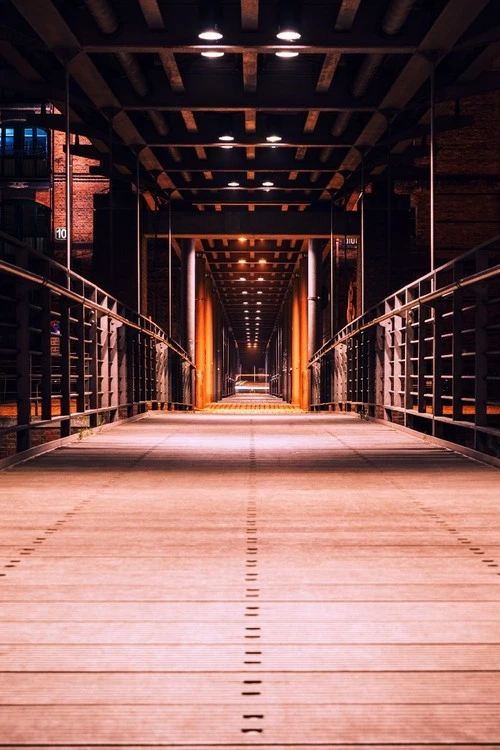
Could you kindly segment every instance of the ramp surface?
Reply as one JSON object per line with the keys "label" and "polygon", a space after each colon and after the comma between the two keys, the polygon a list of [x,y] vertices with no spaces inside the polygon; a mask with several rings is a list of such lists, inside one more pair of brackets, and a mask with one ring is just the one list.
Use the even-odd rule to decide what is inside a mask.
{"label": "ramp surface", "polygon": [[93,436],[0,473],[2,522],[0,584],[0,748],[261,748],[415,749],[500,747],[500,475],[498,470],[431,445],[406,433],[346,415],[265,416],[157,413]]}

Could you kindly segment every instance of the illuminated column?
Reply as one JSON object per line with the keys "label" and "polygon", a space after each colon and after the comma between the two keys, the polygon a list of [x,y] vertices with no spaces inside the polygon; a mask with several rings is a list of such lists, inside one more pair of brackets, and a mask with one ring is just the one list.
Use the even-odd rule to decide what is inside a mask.
{"label": "illuminated column", "polygon": [[300,311],[299,288],[299,278],[298,274],[294,274],[292,285],[291,318],[291,364],[292,368],[291,379],[291,403],[295,405],[300,405],[300,382],[301,378],[300,345]]}
{"label": "illuminated column", "polygon": [[184,314],[182,343],[192,361],[194,361],[195,351],[195,327],[196,305],[196,262],[195,239],[184,239],[181,244],[183,283],[183,310]]}
{"label": "illuminated column", "polygon": [[309,397],[308,340],[308,261],[305,255],[300,258],[299,291],[300,325],[300,399],[299,404],[302,409],[309,409]]}
{"label": "illuminated column", "polygon": [[322,312],[321,308],[322,264],[322,250],[323,244],[321,240],[315,239],[310,239],[308,245],[308,352],[308,360],[310,360],[315,352],[319,349],[322,343]]}
{"label": "illuminated column", "polygon": [[195,324],[196,331],[195,336],[195,355],[196,377],[195,402],[195,408],[202,409],[205,404],[205,387],[204,383],[205,375],[205,361],[206,357],[205,350],[206,341],[205,328],[205,257],[200,253],[196,258],[196,292],[195,309],[196,313]]}
{"label": "illuminated column", "polygon": [[205,395],[204,393],[205,404],[213,402],[214,370],[214,300],[212,279],[209,274],[205,274],[205,376],[204,381]]}

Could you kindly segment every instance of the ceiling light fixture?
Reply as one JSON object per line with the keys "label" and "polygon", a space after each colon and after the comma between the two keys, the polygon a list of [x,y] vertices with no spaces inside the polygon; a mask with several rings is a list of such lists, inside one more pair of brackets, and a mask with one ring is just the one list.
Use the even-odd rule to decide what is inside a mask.
{"label": "ceiling light fixture", "polygon": [[220,148],[225,149],[232,149],[233,147],[233,145],[225,144],[224,145],[220,145]]}
{"label": "ceiling light fixture", "polygon": [[280,0],[278,9],[279,15],[278,30],[276,35],[278,39],[289,42],[294,42],[301,38],[301,33],[299,29],[299,18],[300,4],[299,0]]}
{"label": "ceiling light fixture", "polygon": [[222,57],[225,53],[219,50],[211,49],[213,50],[207,50],[203,52],[201,52],[201,56],[202,56],[206,58],[211,58],[213,59]]}
{"label": "ceiling light fixture", "polygon": [[238,260],[238,264],[246,264],[246,260],[241,258],[241,259]]}
{"label": "ceiling light fixture", "polygon": [[275,56],[279,57],[280,58],[293,58],[298,56],[299,54],[298,52],[290,49],[285,49],[275,52]]}
{"label": "ceiling light fixture", "polygon": [[221,18],[221,5],[220,0],[202,0],[198,2],[199,22],[199,26],[200,30],[198,34],[199,38],[205,41],[217,41],[221,39],[223,35],[220,30],[219,25]]}
{"label": "ceiling light fixture", "polygon": [[205,41],[217,41],[222,39],[223,35],[219,30],[216,24],[212,24],[214,25],[207,26],[204,31],[200,32],[198,35],[199,38]]}
{"label": "ceiling light fixture", "polygon": [[218,140],[224,142],[230,142],[234,141],[233,130],[233,118],[231,113],[224,113],[218,117],[218,127],[219,133]]}
{"label": "ceiling light fixture", "polygon": [[243,295],[247,295],[248,293],[248,291],[244,290],[242,292]]}
{"label": "ceiling light fixture", "polygon": [[256,280],[260,281],[264,281],[264,277],[258,277],[258,279]]}
{"label": "ceiling light fixture", "polygon": [[239,280],[242,281],[246,281],[246,277],[240,277]]}
{"label": "ceiling light fixture", "polygon": [[231,181],[233,182],[229,182],[228,185],[230,187],[239,187],[240,183],[235,181]]}
{"label": "ceiling light fixture", "polygon": [[263,265],[267,264],[267,260],[264,258],[260,258],[262,259],[259,259],[258,263],[261,265]]}
{"label": "ceiling light fixture", "polygon": [[262,184],[263,187],[271,187],[275,184],[271,181],[264,181]]}

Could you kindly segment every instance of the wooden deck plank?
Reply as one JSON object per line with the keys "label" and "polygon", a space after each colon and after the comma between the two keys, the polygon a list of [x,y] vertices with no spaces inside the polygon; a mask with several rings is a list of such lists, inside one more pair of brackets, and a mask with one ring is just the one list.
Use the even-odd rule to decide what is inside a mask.
{"label": "wooden deck plank", "polygon": [[418,437],[344,415],[230,416],[157,413],[2,472],[0,571],[0,747],[105,748],[187,747],[197,750],[239,750],[244,747],[397,750],[500,747],[500,475],[497,470],[427,444]]}

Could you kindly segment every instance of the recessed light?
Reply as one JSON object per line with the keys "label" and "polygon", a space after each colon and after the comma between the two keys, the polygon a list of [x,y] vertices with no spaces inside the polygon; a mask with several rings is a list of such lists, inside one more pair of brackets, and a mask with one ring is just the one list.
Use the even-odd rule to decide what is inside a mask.
{"label": "recessed light", "polygon": [[246,264],[246,260],[241,258],[241,259],[238,260],[238,263],[244,265],[242,264]]}
{"label": "recessed light", "polygon": [[292,42],[296,41],[301,38],[301,34],[294,28],[290,26],[286,26],[282,29],[280,29],[276,36],[283,41]]}
{"label": "recessed light", "polygon": [[218,41],[223,37],[222,33],[218,30],[217,25],[213,24],[215,25],[209,27],[204,31],[200,32],[198,35],[199,38],[205,41]]}
{"label": "recessed light", "polygon": [[233,181],[231,182],[229,182],[228,185],[230,187],[239,187],[239,182]]}
{"label": "recessed light", "polygon": [[264,293],[260,290],[258,290],[257,293],[258,294],[260,295]]}
{"label": "recessed light", "polygon": [[248,305],[248,302],[243,302],[243,305]]}
{"label": "recessed light", "polygon": [[227,142],[231,142],[234,141],[234,136],[228,133],[220,136],[218,138],[219,141]]}
{"label": "recessed light", "polygon": [[246,277],[240,277],[239,280],[242,281],[246,281]]}
{"label": "recessed light", "polygon": [[248,293],[248,291],[244,290],[242,292],[243,295],[247,295]]}
{"label": "recessed light", "polygon": [[266,140],[271,143],[276,143],[282,140],[282,137],[276,134],[274,134],[266,137]]}
{"label": "recessed light", "polygon": [[259,306],[262,304],[260,301],[255,304]]}
{"label": "recessed light", "polygon": [[217,50],[206,50],[208,51],[201,52],[201,56],[202,56],[206,58],[211,58],[213,59],[222,57],[225,53],[221,51]]}
{"label": "recessed light", "polygon": [[225,149],[232,149],[233,147],[233,145],[228,144],[227,144],[220,145],[220,148]]}
{"label": "recessed light", "polygon": [[259,259],[258,263],[261,265],[263,265],[267,263],[266,259],[262,258],[260,259]]}
{"label": "recessed light", "polygon": [[264,281],[264,277],[258,277],[258,279],[256,280],[260,281]]}
{"label": "recessed light", "polygon": [[290,50],[281,50],[277,52],[276,51],[275,56],[282,58],[293,58],[299,55],[300,54],[296,51]]}
{"label": "recessed light", "polygon": [[262,184],[263,187],[271,187],[275,184],[271,181],[264,181]]}

